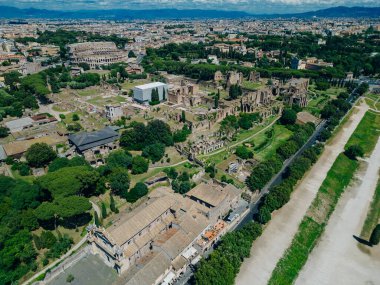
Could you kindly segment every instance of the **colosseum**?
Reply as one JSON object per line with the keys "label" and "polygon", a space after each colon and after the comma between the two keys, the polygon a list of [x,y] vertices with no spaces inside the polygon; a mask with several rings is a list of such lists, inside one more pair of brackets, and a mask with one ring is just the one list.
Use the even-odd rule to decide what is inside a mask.
{"label": "colosseum", "polygon": [[88,42],[84,43],[80,43],[72,44],[68,45],[69,56],[70,58],[71,64],[87,63],[92,69],[98,66],[107,65],[114,63],[126,61],[128,57],[126,52],[122,50],[119,50],[113,42]]}

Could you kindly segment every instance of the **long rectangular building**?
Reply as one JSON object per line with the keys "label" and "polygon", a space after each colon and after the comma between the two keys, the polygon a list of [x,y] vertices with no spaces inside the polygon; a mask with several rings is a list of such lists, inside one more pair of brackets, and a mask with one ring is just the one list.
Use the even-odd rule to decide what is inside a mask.
{"label": "long rectangular building", "polygon": [[154,82],[146,84],[143,85],[135,86],[133,90],[133,96],[136,101],[142,104],[149,104],[150,101],[152,101],[152,93],[155,88],[158,92],[159,97],[159,101],[161,101],[165,100],[168,96],[168,88],[167,84],[159,82]]}

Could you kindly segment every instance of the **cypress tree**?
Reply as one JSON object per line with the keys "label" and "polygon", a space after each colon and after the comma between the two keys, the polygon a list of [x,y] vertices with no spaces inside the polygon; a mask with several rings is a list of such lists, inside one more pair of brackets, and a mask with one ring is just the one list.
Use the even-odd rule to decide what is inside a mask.
{"label": "cypress tree", "polygon": [[94,217],[94,221],[96,226],[98,227],[102,224],[101,223],[98,216],[97,212],[95,210]]}
{"label": "cypress tree", "polygon": [[117,213],[119,212],[117,208],[116,207],[114,199],[112,195],[110,195],[110,208],[112,212]]}
{"label": "cypress tree", "polygon": [[217,91],[219,92],[215,95],[214,100],[214,107],[216,110],[219,106],[220,92],[220,90]]}
{"label": "cypress tree", "polygon": [[102,213],[102,217],[104,220],[107,216],[107,213],[106,206],[103,201],[102,204],[102,208],[101,206]]}

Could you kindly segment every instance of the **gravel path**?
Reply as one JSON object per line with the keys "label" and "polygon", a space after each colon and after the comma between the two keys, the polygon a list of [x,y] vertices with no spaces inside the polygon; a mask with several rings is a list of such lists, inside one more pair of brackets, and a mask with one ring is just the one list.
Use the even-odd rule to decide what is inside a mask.
{"label": "gravel path", "polygon": [[338,203],[337,207],[332,215],[320,242],[310,255],[308,260],[300,274],[295,284],[301,285],[308,284],[344,284],[348,285],[365,284],[380,284],[380,246],[371,248],[370,254],[362,252],[358,247],[353,235],[359,236],[363,225],[379,178],[380,160],[380,139],[376,147],[371,156],[361,167],[355,178],[357,179],[351,186],[347,188]]}
{"label": "gravel path", "polygon": [[354,112],[341,129],[326,147],[320,158],[296,188],[289,202],[272,216],[272,219],[265,229],[261,237],[255,241],[251,250],[251,257],[245,260],[237,277],[236,284],[240,285],[255,284],[267,284],[272,272],[278,261],[283,255],[285,251],[290,245],[300,223],[337,156],[343,151],[345,145],[368,109],[367,105],[363,104],[358,107],[358,112]]}

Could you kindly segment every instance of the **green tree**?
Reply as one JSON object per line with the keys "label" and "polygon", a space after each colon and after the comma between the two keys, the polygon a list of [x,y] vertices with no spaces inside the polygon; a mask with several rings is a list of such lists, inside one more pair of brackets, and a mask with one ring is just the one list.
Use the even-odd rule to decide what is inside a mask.
{"label": "green tree", "polygon": [[8,136],[9,134],[9,129],[6,127],[0,126],[0,138],[3,138]]}
{"label": "green tree", "polygon": [[106,160],[107,164],[110,168],[116,168],[120,167],[125,168],[130,168],[132,163],[132,156],[128,153],[122,150],[117,150],[112,152],[111,152]]}
{"label": "green tree", "polygon": [[236,133],[239,127],[238,121],[236,117],[236,116],[231,115],[227,115],[222,121],[220,125],[220,132],[227,135],[228,136],[232,134]]}
{"label": "green tree", "polygon": [[180,121],[184,123],[186,123],[186,115],[185,110],[182,110],[181,115],[181,120]]}
{"label": "green tree", "polygon": [[148,193],[148,189],[146,185],[144,183],[140,182],[138,182],[129,192],[126,198],[128,202],[134,203],[135,202],[139,199],[144,196]]}
{"label": "green tree", "polygon": [[126,198],[127,196],[130,183],[130,178],[127,170],[122,168],[118,168],[113,170],[109,177],[110,186],[113,194],[117,195],[121,197]]}
{"label": "green tree", "polygon": [[134,156],[132,162],[132,174],[139,174],[147,172],[149,167],[149,163],[148,162],[144,157],[140,156]]}
{"label": "green tree", "polygon": [[247,147],[243,146],[238,146],[235,151],[235,154],[239,157],[243,159],[248,159],[253,158],[253,152],[248,149]]}
{"label": "green tree", "polygon": [[51,231],[43,231],[40,236],[39,241],[40,239],[40,247],[43,248],[49,248],[53,247],[53,246],[57,241],[57,239]]}
{"label": "green tree", "polygon": [[14,85],[21,82],[20,77],[21,79],[22,74],[17,71],[10,71],[12,72],[5,73],[4,76],[4,83],[12,88],[12,87],[16,86]]}
{"label": "green tree", "polygon": [[265,224],[271,220],[271,214],[268,208],[266,207],[261,207],[258,214],[258,220],[261,224]]}
{"label": "green tree", "polygon": [[110,195],[110,208],[112,212],[117,213],[119,212],[116,206],[115,201],[113,195]]}
{"label": "green tree", "polygon": [[72,115],[72,119],[75,123],[75,121],[79,121],[80,119],[79,115],[75,113]]}
{"label": "green tree", "polygon": [[216,95],[214,97],[214,107],[215,109],[219,108],[220,92],[219,88],[218,91]]}
{"label": "green tree", "polygon": [[128,57],[130,58],[134,58],[137,56],[135,54],[131,49],[128,54]]}
{"label": "green tree", "polygon": [[287,108],[286,110],[285,108],[280,118],[280,120],[281,124],[286,125],[291,125],[295,124],[297,117],[297,112],[292,109]]}
{"label": "green tree", "polygon": [[161,143],[157,143],[145,147],[142,152],[142,156],[149,159],[154,163],[161,160],[165,153],[165,145]]}
{"label": "green tree", "polygon": [[104,202],[102,202],[101,207],[102,215],[102,219],[105,219],[107,216],[107,211],[106,206]]}
{"label": "green tree", "polygon": [[44,143],[36,143],[31,146],[26,152],[26,159],[29,165],[33,167],[41,167],[45,166],[54,159],[56,158],[56,152],[48,145]]}
{"label": "green tree", "polygon": [[99,217],[97,212],[95,210],[94,215],[94,222],[97,227],[99,227],[101,224]]}
{"label": "green tree", "polygon": [[67,284],[68,283],[72,283],[74,280],[75,279],[73,275],[71,274],[69,274],[66,279]]}
{"label": "green tree", "polygon": [[236,99],[240,96],[242,95],[242,88],[238,85],[231,85],[229,91],[229,98],[232,100]]}
{"label": "green tree", "polygon": [[372,232],[371,237],[370,235],[370,240],[369,240],[372,245],[378,245],[380,241],[380,224],[377,224],[373,231]]}
{"label": "green tree", "polygon": [[359,157],[363,157],[364,155],[364,151],[362,147],[358,145],[351,145],[353,146],[349,146],[344,152],[347,157],[353,160],[356,160],[358,156]]}
{"label": "green tree", "polygon": [[151,102],[152,102],[156,103],[160,101],[159,98],[159,93],[157,88],[153,89],[152,88],[151,95]]}

